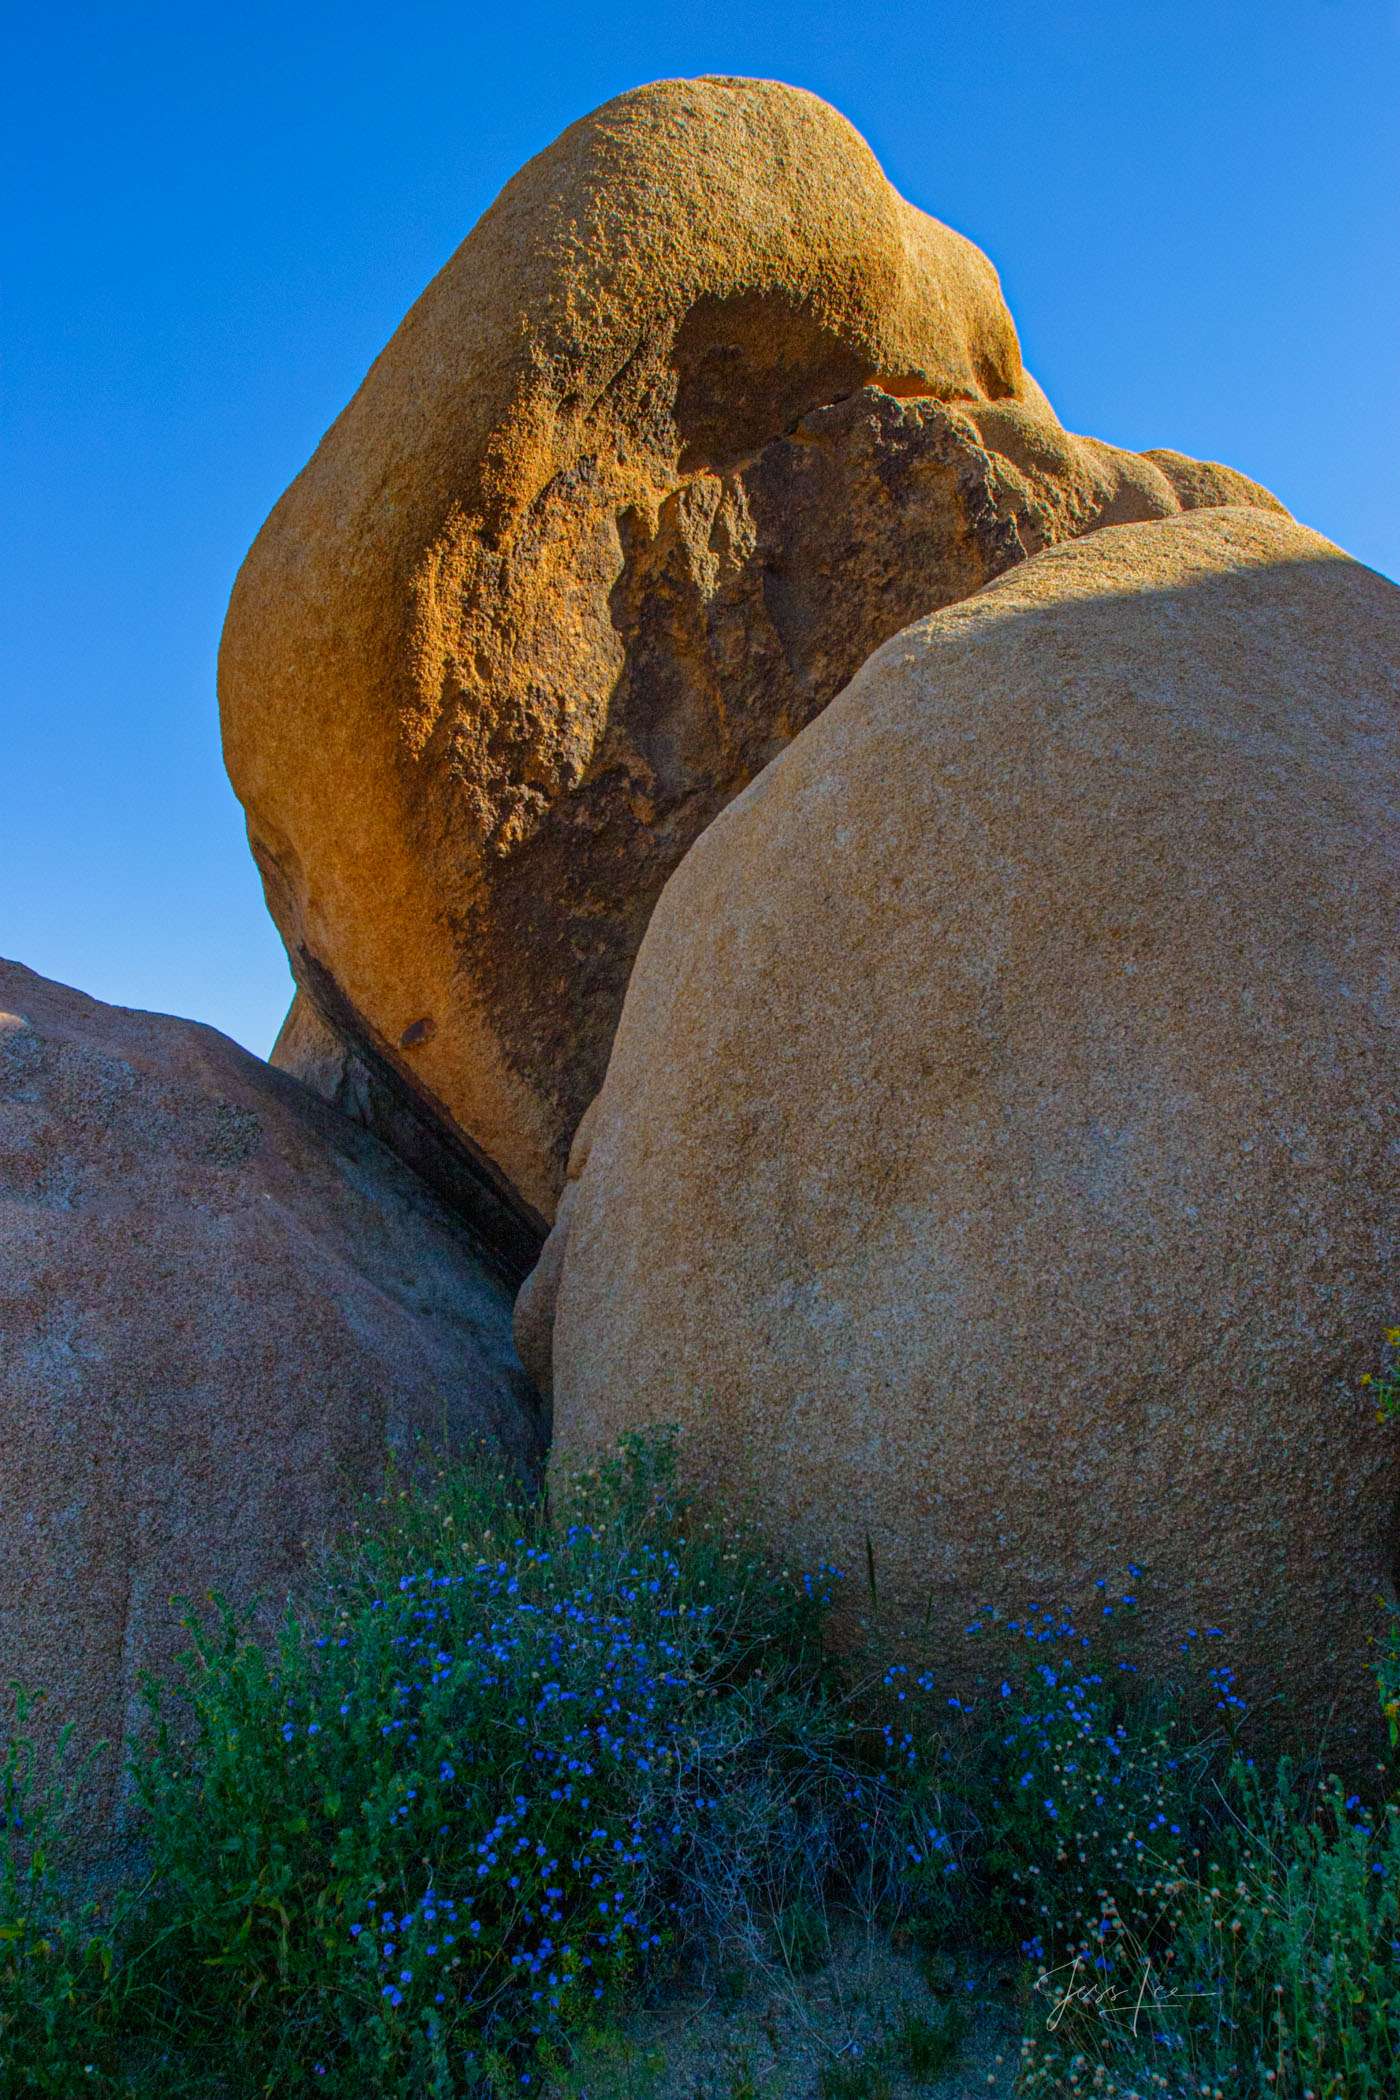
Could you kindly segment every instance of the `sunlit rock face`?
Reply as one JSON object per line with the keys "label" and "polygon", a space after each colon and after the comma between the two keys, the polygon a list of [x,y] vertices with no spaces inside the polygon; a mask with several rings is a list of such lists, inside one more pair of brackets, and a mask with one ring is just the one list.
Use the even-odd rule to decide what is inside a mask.
{"label": "sunlit rock face", "polygon": [[515,177],[411,312],[260,535],[237,582],[220,656],[225,755],[301,993],[275,1059],[351,1108],[527,1265],[560,1191],[571,1136],[604,1071],[633,960],[663,883],[705,827],[836,694],[875,647],[921,614],[964,597],[1044,545],[1094,528],[1222,501],[1276,504],[1242,477],[1167,453],[1139,457],[1066,434],[1026,371],[993,266],[967,241],[899,198],[850,124],[813,96],[772,82],[710,79],[659,83],[624,95],[577,124]]}

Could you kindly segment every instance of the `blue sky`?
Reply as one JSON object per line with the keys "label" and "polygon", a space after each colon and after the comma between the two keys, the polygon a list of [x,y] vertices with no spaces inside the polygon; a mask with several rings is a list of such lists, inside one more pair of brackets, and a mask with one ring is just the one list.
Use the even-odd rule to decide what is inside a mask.
{"label": "blue sky", "polygon": [[577,116],[639,81],[712,71],[778,77],[823,94],[861,129],[904,194],[982,244],[999,267],[1029,363],[1068,425],[1137,449],[1162,444],[1234,464],[1271,486],[1300,518],[1400,578],[1400,0],[1039,0],[1039,4],[661,5],[303,4],[68,6],[10,2],[3,34],[3,690],[0,711],[0,952],[105,999],[207,1019],[265,1054],[290,992],[219,758],[213,665],[227,595],[247,544],[412,301],[515,169]]}

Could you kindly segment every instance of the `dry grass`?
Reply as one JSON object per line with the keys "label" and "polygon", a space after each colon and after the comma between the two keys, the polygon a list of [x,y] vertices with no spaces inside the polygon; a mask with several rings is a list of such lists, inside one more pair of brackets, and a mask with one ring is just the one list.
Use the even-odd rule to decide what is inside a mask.
{"label": "dry grass", "polygon": [[[852,1923],[839,1930],[829,1963],[807,1974],[778,1958],[734,1968],[705,1988],[678,1989],[631,2016],[619,2031],[580,2043],[573,2063],[556,2074],[551,2089],[562,2100],[971,2100],[1011,2094],[1019,2056],[1021,1963],[985,1953],[940,1956],[923,1963],[892,1945],[888,1934]],[[946,2063],[935,2069],[943,2038],[950,2046]]]}

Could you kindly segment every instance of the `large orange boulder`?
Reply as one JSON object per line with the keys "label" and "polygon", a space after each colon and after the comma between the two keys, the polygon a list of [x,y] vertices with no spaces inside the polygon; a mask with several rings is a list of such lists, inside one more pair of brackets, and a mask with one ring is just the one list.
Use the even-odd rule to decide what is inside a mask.
{"label": "large orange boulder", "polygon": [[540,1459],[544,1424],[510,1342],[511,1280],[395,1157],[315,1095],[205,1026],[103,1005],[10,963],[0,963],[0,1678],[46,1687],[52,1721],[76,1720],[84,1743],[109,1739],[98,1825],[121,1772],[120,1741],[141,1720],[140,1672],[165,1667],[185,1643],[174,1598],[221,1590],[239,1605],[281,1599],[304,1567],[305,1549],[354,1515],[357,1497],[381,1484],[390,1457],[412,1468],[420,1451],[482,1445],[509,1467],[530,1472]]}
{"label": "large orange boulder", "polygon": [[1369,1699],[1365,1639],[1377,1590],[1395,1593],[1400,1444],[1357,1386],[1400,1302],[1400,590],[1309,531],[1258,511],[1227,507],[1108,531],[1052,549],[891,640],[692,848],[662,895],[637,961],[603,1090],[579,1135],[566,1219],[521,1307],[522,1342],[552,1358],[557,1453],[567,1463],[643,1424],[680,1423],[692,1475],[748,1496],[786,1560],[840,1562],[864,1583],[867,1538],[889,1626],[952,1647],[979,1606],[1055,1602],[1092,1576],[1141,1562],[1173,1625],[1232,1629],[1237,1667],[1260,1700],[1285,1691],[1298,1714]]}
{"label": "large orange boulder", "polygon": [[1276,503],[1242,477],[1167,453],[1138,456],[1067,435],[1026,371],[993,266],[970,243],[900,199],[851,125],[812,95],[771,82],[706,78],[638,88],[576,124],[514,179],[419,301],[259,536],[235,587],[220,659],[226,759],[301,993],[274,1059],[333,1095],[484,1222],[511,1215],[519,1238],[552,1215],[573,1130],[602,1077],[633,958],[663,882],[704,827],[842,687],[873,648],[918,615],[968,594],[1038,547],[1094,527],[1221,501]]}

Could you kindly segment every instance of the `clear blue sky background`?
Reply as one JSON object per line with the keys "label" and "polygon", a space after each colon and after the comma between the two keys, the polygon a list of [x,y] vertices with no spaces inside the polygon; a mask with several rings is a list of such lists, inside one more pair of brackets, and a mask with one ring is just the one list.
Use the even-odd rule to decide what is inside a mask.
{"label": "clear blue sky background", "polygon": [[1068,425],[1137,449],[1164,444],[1240,466],[1361,559],[1400,577],[1400,7],[1395,0],[986,0],[984,5],[630,3],[602,7],[233,0],[222,6],[14,4],[4,34],[4,710],[0,728],[0,951],[106,999],[205,1018],[265,1053],[290,988],[220,763],[214,685],[216,642],[235,570],[258,527],[412,301],[513,171],[575,118],[622,89],[658,77],[716,72],[774,76],[819,92],[854,120],[904,194],[980,243],[998,264],[1029,362]]}

